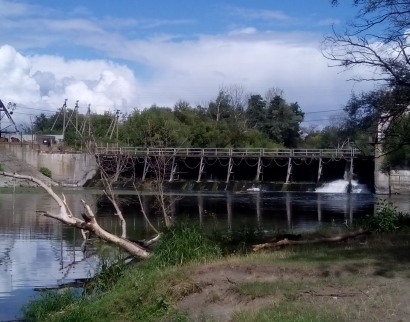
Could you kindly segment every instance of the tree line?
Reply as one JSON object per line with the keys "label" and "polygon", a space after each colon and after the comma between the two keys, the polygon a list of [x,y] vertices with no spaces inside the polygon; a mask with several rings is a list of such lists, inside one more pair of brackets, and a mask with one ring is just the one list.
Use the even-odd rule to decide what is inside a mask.
{"label": "tree line", "polygon": [[194,106],[183,100],[178,101],[173,107],[164,107],[155,105],[144,109],[135,109],[131,112],[126,114],[107,112],[100,114],[93,113],[89,116],[77,113],[76,109],[66,109],[64,118],[64,109],[58,109],[55,114],[49,116],[42,114],[35,117],[32,128],[26,128],[27,133],[60,134],[64,131],[66,144],[73,147],[80,146],[82,141],[92,134],[93,139],[103,144],[117,142],[121,145],[148,147],[167,147],[234,148],[334,148],[347,147],[346,142],[352,144],[356,141],[346,129],[345,116],[333,117],[331,123],[322,129],[314,126],[308,127],[302,127],[305,115],[297,102],[289,103],[283,97],[283,91],[278,88],[272,88],[263,96],[259,94],[246,94],[242,86],[233,85],[221,87],[214,100]]}

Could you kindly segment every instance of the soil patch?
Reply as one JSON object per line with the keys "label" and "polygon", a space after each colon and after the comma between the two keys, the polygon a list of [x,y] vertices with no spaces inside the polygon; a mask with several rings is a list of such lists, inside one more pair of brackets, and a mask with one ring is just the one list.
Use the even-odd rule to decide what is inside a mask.
{"label": "soil patch", "polygon": [[410,288],[408,279],[404,277],[387,278],[375,275],[359,274],[357,270],[347,270],[340,266],[304,268],[278,265],[263,265],[244,263],[221,263],[201,266],[192,272],[191,279],[202,286],[178,302],[178,308],[188,313],[194,321],[201,321],[209,319],[213,321],[256,321],[257,317],[239,318],[237,312],[254,312],[283,303],[291,303],[297,305],[314,307],[326,315],[333,316],[337,312],[337,320],[356,321],[410,321],[410,309],[407,304],[410,293]]}

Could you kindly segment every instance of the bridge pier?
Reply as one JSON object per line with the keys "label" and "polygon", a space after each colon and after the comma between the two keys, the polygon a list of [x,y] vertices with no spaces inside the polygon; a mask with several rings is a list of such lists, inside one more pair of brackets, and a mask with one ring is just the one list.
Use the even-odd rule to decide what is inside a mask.
{"label": "bridge pier", "polygon": [[230,178],[230,174],[232,173],[233,164],[232,159],[232,157],[229,157],[229,161],[228,166],[227,176],[226,183],[229,183]]}
{"label": "bridge pier", "polygon": [[353,169],[353,157],[351,157],[350,160],[350,162],[346,164],[346,169],[349,165],[349,169],[347,170],[345,170],[345,177],[348,177],[344,179],[348,181],[348,184],[347,193],[351,193],[352,189],[352,185]]}
{"label": "bridge pier", "polygon": [[175,161],[175,155],[172,159],[171,171],[170,176],[169,182],[172,182],[174,178],[175,173],[177,168],[177,163]]}
{"label": "bridge pier", "polygon": [[317,179],[317,183],[319,183],[322,175],[323,169],[322,158],[319,158],[318,172]]}
{"label": "bridge pier", "polygon": [[144,159],[144,167],[142,177],[142,179],[140,180],[145,181],[147,172],[148,172],[149,166],[148,161],[148,157],[147,155]]}
{"label": "bridge pier", "polygon": [[288,166],[287,171],[286,182],[284,183],[288,184],[290,181],[290,177],[292,173],[292,158],[289,158],[288,161]]}
{"label": "bridge pier", "polygon": [[204,162],[204,158],[202,155],[201,157],[199,169],[198,179],[197,182],[200,182],[201,180],[202,174],[204,171],[205,164]]}
{"label": "bridge pier", "polygon": [[255,179],[255,181],[260,181],[260,177],[262,173],[262,161],[260,156],[258,159],[257,169],[257,173]]}

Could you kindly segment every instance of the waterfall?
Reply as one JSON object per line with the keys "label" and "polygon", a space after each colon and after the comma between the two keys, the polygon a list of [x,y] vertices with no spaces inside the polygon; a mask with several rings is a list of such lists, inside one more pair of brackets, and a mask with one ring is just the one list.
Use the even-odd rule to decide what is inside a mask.
{"label": "waterfall", "polygon": [[[337,180],[323,184],[324,185],[320,187],[315,190],[315,192],[324,193],[347,193],[349,182],[349,181],[341,179]],[[363,184],[359,184],[357,180],[352,180],[352,189],[351,193],[363,194],[367,194],[371,193],[368,188],[367,185]]]}

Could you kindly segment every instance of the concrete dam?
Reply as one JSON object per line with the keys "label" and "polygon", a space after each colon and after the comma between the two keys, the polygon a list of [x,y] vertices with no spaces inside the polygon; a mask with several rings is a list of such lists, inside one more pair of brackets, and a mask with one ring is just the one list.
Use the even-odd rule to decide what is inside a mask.
{"label": "concrete dam", "polygon": [[[129,175],[135,176],[135,181],[144,181],[155,177],[155,171],[164,171],[164,179],[172,187],[181,187],[181,183],[188,183],[193,190],[200,189],[244,190],[264,186],[271,190],[300,191],[313,190],[317,187],[332,181],[341,180],[367,186],[369,191],[374,191],[374,157],[364,157],[359,150],[355,149],[204,149],[182,148],[108,148],[98,147],[95,154],[101,159],[108,169],[122,158],[122,163],[127,158]],[[158,165],[162,169],[153,169]]]}

